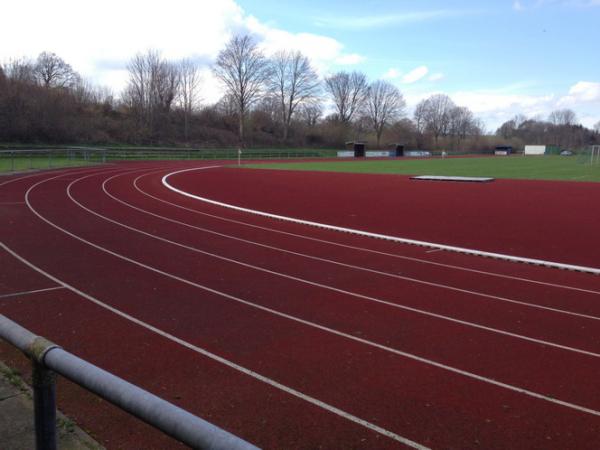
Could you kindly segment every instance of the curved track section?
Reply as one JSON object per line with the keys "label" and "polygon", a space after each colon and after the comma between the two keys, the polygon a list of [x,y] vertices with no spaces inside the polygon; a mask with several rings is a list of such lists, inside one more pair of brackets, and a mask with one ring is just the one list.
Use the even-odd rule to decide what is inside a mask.
{"label": "curved track section", "polygon": [[[183,190],[176,187],[168,181],[172,176],[205,169],[217,168],[220,166],[210,166],[201,168],[184,169],[169,173],[162,178],[163,185],[174,192],[200,201],[246,213],[253,214],[273,219],[315,227],[372,238],[385,240],[397,243],[427,247],[432,249],[467,254],[467,255],[498,259],[513,262],[537,265],[564,270],[570,270],[584,272],[600,276],[600,268],[559,262],[481,250],[401,237],[385,234],[377,233],[302,219],[244,207],[212,199]],[[348,195],[347,201],[352,203],[352,196]],[[382,221],[386,216],[381,216]]]}
{"label": "curved track section", "polygon": [[[0,190],[2,246],[0,250],[0,312],[73,352],[265,448],[598,448],[600,444],[600,392],[593,381],[600,369],[600,280],[596,276],[451,253],[285,222],[196,201],[166,189],[161,181],[167,173],[199,167],[190,164],[154,163],[40,173],[10,180]],[[178,448],[177,444],[67,383],[59,388],[61,407],[110,447]],[[17,355],[2,347],[3,357],[26,368]]]}

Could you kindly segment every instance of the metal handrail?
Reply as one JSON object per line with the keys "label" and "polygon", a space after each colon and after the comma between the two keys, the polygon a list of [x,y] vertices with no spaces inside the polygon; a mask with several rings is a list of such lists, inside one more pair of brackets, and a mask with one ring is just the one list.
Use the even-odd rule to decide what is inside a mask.
{"label": "metal handrail", "polygon": [[3,315],[0,315],[0,337],[19,349],[33,361],[33,372],[34,408],[36,436],[36,449],[41,450],[56,450],[56,413],[55,374],[61,375],[179,441],[193,448],[217,450],[257,450],[255,446],[228,432],[110,373],[68,352],[44,338],[36,335]]}

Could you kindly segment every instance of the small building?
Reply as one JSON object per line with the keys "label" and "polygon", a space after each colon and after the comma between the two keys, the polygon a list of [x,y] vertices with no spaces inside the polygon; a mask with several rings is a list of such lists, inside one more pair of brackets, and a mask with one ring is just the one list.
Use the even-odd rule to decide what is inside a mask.
{"label": "small building", "polygon": [[355,141],[357,142],[351,141],[353,142],[346,142],[346,147],[348,150],[352,150],[354,153],[354,157],[365,157],[365,154],[367,142],[359,141]]}
{"label": "small building", "polygon": [[390,156],[394,157],[403,157],[404,155],[405,149],[405,145],[403,144],[395,143],[397,144],[392,144],[390,145],[392,149],[390,152]]}
{"label": "small building", "polygon": [[527,155],[544,155],[546,152],[546,145],[526,145],[524,149],[524,154]]}
{"label": "small building", "polygon": [[510,155],[513,151],[513,147],[511,146],[496,146],[495,149],[494,154],[500,156],[506,156]]}

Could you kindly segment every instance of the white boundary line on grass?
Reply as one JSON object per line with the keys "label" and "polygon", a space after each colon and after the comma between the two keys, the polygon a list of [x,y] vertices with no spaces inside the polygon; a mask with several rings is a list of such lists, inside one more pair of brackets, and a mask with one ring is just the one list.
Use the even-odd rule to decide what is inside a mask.
{"label": "white boundary line on grass", "polygon": [[222,166],[211,166],[209,167],[195,168],[180,170],[169,173],[162,177],[162,184],[167,188],[172,191],[190,198],[234,210],[257,215],[278,220],[290,222],[335,231],[391,241],[400,243],[425,247],[441,250],[516,262],[589,273],[596,275],[600,275],[600,268],[589,267],[531,258],[510,255],[429,242],[381,234],[315,222],[266,212],[242,207],[214,200],[196,195],[190,193],[179,189],[169,184],[168,178],[174,175],[195,170],[214,168]]}

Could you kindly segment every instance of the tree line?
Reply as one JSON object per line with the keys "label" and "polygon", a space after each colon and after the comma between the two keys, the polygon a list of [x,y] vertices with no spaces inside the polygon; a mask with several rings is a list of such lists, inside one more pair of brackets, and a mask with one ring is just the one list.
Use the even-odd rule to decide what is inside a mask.
{"label": "tree line", "polygon": [[309,58],[298,51],[283,50],[267,57],[253,38],[247,35],[235,35],[218,55],[211,71],[221,83],[225,95],[215,104],[205,104],[201,96],[204,80],[201,68],[191,59],[169,61],[155,50],[137,54],[127,63],[128,83],[118,97],[109,89],[97,86],[85,80],[65,61],[54,53],[42,52],[35,60],[15,59],[0,65],[0,141],[9,142],[71,144],[77,143],[102,144],[186,145],[200,147],[263,146],[287,146],[342,147],[346,141],[368,141],[371,147],[382,148],[391,143],[401,143],[413,148],[446,149],[456,151],[478,151],[500,144],[549,143],[564,146],[584,145],[598,138],[600,122],[593,131],[578,125],[571,110],[554,111],[546,121],[518,116],[502,125],[493,136],[487,136],[482,122],[467,107],[456,105],[448,95],[437,94],[423,100],[415,108],[413,117],[407,117],[405,97],[396,86],[385,80],[370,81],[361,71],[340,71],[321,79]]}

